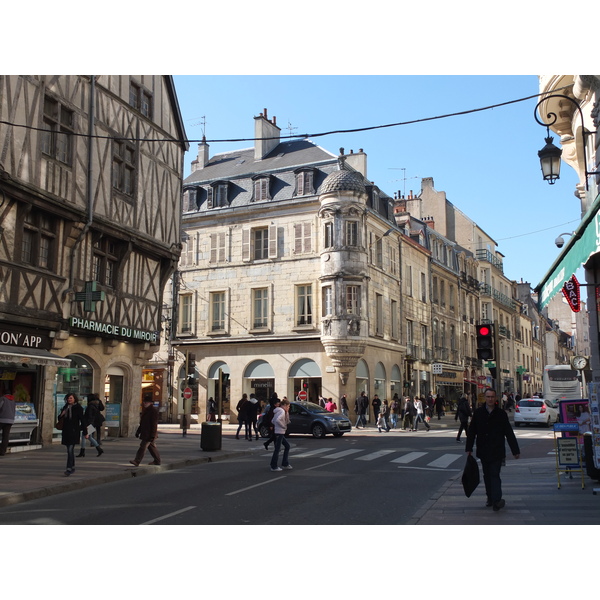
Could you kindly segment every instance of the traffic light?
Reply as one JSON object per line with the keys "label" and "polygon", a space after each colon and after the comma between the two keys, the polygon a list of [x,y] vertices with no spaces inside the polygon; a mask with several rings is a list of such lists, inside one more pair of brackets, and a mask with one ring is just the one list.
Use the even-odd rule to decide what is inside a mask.
{"label": "traffic light", "polygon": [[194,353],[189,353],[187,357],[187,373],[191,375],[195,373],[196,357]]}
{"label": "traffic light", "polygon": [[493,324],[476,325],[477,349],[477,358],[488,361],[494,360],[494,328]]}

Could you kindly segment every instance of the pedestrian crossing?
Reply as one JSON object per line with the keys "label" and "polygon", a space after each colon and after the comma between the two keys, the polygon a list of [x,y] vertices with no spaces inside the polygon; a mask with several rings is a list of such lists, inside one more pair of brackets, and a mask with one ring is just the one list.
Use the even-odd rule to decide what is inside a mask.
{"label": "pedestrian crossing", "polygon": [[[368,452],[366,449],[356,448],[338,451],[330,446],[315,449],[305,450],[299,449],[292,453],[293,460],[308,458],[318,458],[324,461],[330,461],[348,458],[352,460],[368,462],[382,461],[400,468],[404,467],[440,470],[456,466],[455,462],[465,458],[465,452],[447,453],[416,451],[407,452],[402,450],[387,449]],[[460,468],[450,470],[462,470],[462,464]]]}

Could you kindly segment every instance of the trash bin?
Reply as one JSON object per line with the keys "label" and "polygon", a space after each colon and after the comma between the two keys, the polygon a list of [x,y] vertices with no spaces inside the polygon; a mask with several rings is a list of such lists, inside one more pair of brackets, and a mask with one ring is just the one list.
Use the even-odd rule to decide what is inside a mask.
{"label": "trash bin", "polygon": [[222,431],[221,423],[215,422],[203,422],[201,426],[201,449],[205,451],[213,451],[221,449]]}
{"label": "trash bin", "polygon": [[585,461],[586,473],[591,479],[595,480],[600,481],[600,470],[596,469],[594,464],[593,453],[594,452],[592,434],[590,433],[586,433],[583,435],[584,449]]}

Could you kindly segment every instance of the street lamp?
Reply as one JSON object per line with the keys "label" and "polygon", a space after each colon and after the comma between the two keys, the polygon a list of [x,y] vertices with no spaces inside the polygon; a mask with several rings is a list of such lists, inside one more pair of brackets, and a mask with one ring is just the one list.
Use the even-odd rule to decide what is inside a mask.
{"label": "street lamp", "polygon": [[562,150],[558,148],[552,143],[553,139],[549,134],[550,127],[556,123],[557,119],[556,113],[550,112],[547,115],[547,124],[538,118],[538,109],[542,103],[551,98],[560,98],[571,102],[575,107],[579,113],[581,119],[583,146],[583,156],[586,191],[589,191],[588,182],[588,175],[600,175],[600,171],[590,172],[587,171],[588,164],[587,159],[586,140],[586,136],[597,132],[590,132],[585,130],[585,126],[583,114],[578,102],[574,99],[568,96],[560,94],[551,94],[540,100],[534,109],[534,117],[537,123],[547,128],[546,146],[537,153],[539,157],[544,180],[552,184],[559,178],[560,172],[560,163]]}

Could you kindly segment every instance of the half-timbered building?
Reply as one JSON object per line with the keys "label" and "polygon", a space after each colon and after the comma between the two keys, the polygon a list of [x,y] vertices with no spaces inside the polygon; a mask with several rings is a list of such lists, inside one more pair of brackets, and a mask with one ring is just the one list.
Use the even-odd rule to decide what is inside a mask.
{"label": "half-timbered building", "polygon": [[12,393],[30,427],[12,442],[49,443],[57,433],[52,425],[66,393],[73,392],[85,399],[88,392],[96,392],[105,400],[108,435],[130,436],[137,424],[144,371],[155,401],[162,409],[169,393],[159,385],[163,373],[148,373],[149,361],[159,342],[164,288],[180,257],[181,186],[185,136],[172,77],[166,76],[58,76],[0,76],[0,382],[2,391]]}

